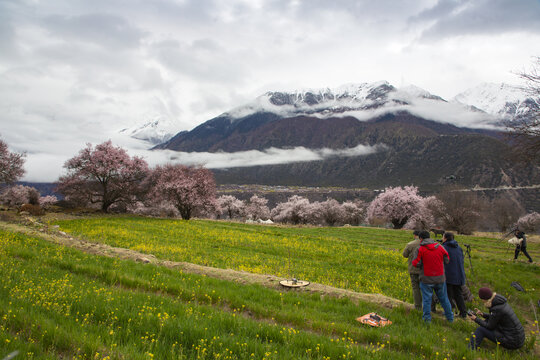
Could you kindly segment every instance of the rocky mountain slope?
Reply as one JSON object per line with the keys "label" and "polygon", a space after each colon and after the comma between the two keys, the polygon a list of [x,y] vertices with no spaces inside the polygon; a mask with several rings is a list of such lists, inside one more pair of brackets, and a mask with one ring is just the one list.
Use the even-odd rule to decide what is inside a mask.
{"label": "rocky mountain slope", "polygon": [[378,188],[390,185],[414,184],[424,187],[437,187],[449,184],[494,187],[504,185],[526,185],[540,182],[538,167],[522,168],[509,157],[508,148],[498,131],[501,118],[456,101],[449,102],[417,87],[396,88],[386,82],[369,84],[350,85],[335,89],[312,90],[293,92],[270,92],[243,106],[236,108],[202,124],[191,131],[178,134],[155,148],[186,152],[234,152],[274,148],[283,149],[302,147],[309,149],[350,149],[359,145],[378,146],[376,152],[360,156],[331,156],[321,160],[277,165],[238,167],[215,171],[218,183],[252,183],[278,185],[341,186]]}

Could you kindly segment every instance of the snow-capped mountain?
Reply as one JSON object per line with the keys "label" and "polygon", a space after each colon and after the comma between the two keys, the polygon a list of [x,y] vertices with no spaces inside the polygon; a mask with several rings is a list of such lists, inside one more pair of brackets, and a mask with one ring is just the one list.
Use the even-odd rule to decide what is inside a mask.
{"label": "snow-capped mountain", "polygon": [[[462,92],[449,101],[413,85],[397,88],[385,81],[370,83],[349,84],[334,88],[309,89],[290,91],[270,91],[258,97],[251,102],[237,107],[218,116],[219,119],[226,119],[232,124],[257,114],[267,114],[276,115],[272,118],[286,118],[298,116],[309,116],[323,119],[333,117],[345,117],[350,116],[362,121],[386,114],[404,111],[420,117],[441,123],[470,128],[491,129],[500,125],[501,121],[526,116],[534,110],[540,109],[540,100],[534,100],[523,90],[515,86],[504,84],[494,84],[486,83]],[[167,142],[178,132],[178,128],[170,119],[160,115],[146,116],[150,120],[120,131],[134,138],[147,141],[155,145]],[[205,123],[205,127],[212,126]]]}
{"label": "snow-capped mountain", "polygon": [[159,115],[155,115],[149,120],[141,124],[136,125],[132,127],[120,130],[120,132],[136,139],[143,140],[155,145],[168,141],[171,138],[178,133],[178,128],[172,120]]}
{"label": "snow-capped mountain", "polygon": [[285,92],[269,92],[256,98],[253,102],[237,107],[219,116],[229,118],[233,123],[254,114],[270,113],[282,118],[304,115],[321,118],[352,116],[361,121],[371,119],[377,116],[404,111],[420,117],[443,123],[453,124],[460,127],[481,128],[493,128],[498,122],[497,118],[459,102],[449,102],[444,99],[414,85],[397,88],[385,81],[372,83],[350,84],[333,89],[327,88]]}
{"label": "snow-capped mountain", "polygon": [[250,103],[238,107],[224,114],[233,118],[241,118],[256,113],[273,113],[283,116],[311,115],[323,118],[343,113],[349,116],[349,112],[370,111],[381,108],[390,109],[414,104],[418,100],[446,101],[441,98],[413,85],[398,89],[385,81],[371,83],[349,84],[333,89],[328,88],[320,89],[308,89],[289,92],[268,92]]}
{"label": "snow-capped mountain", "polygon": [[[320,124],[324,123],[331,127],[338,127],[342,120],[360,123],[367,123],[386,116],[398,116],[403,122],[406,117],[412,130],[416,120],[432,122],[435,127],[446,126],[482,130],[497,130],[498,119],[480,110],[471,110],[470,106],[455,102],[449,102],[418,87],[411,85],[399,89],[385,81],[373,83],[351,84],[332,89],[328,88],[287,92],[268,92],[258,97],[251,102],[233,109],[205,122],[188,132],[179,133],[166,142],[156,146],[156,148],[186,151],[215,151],[222,150],[229,151],[248,150],[265,146],[269,144],[289,146],[289,140],[272,142],[289,132],[294,132],[293,126],[308,126],[319,136],[331,136],[326,132],[339,133],[340,129],[319,128]],[[285,134],[268,134],[281,125]],[[320,145],[333,146],[337,144],[324,144]]]}
{"label": "snow-capped mountain", "polygon": [[[323,186],[394,186],[405,183],[434,187],[448,185],[449,179],[465,186],[480,185],[490,187],[533,181],[539,176],[531,170],[530,175],[518,177],[513,164],[504,156],[509,147],[500,138],[498,123],[500,118],[458,102],[449,102],[420,88],[413,86],[397,88],[386,82],[367,84],[352,84],[333,89],[321,89],[286,92],[268,92],[245,104],[206,121],[190,131],[179,133],[168,141],[153,148],[179,152],[195,158],[216,154],[225,158],[230,167],[222,171],[216,170],[216,180],[221,183],[244,184],[248,183]],[[335,156],[324,159],[248,166],[240,165],[234,160],[235,154],[242,154],[249,158],[258,157],[262,153],[276,154],[284,150],[298,151],[303,154],[306,149],[321,149],[327,151],[349,152],[359,146],[369,146],[374,152],[351,156]]]}
{"label": "snow-capped mountain", "polygon": [[505,84],[484,83],[469,89],[455,96],[453,100],[460,103],[472,106],[485,112],[505,120],[510,120],[518,118],[526,117],[532,112],[540,109],[540,103],[539,99],[534,99],[523,89],[516,86]]}

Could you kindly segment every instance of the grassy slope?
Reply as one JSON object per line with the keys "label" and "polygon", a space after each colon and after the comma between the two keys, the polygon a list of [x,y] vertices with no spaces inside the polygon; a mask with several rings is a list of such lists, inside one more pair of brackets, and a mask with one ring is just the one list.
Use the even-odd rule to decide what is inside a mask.
{"label": "grassy slope", "polygon": [[[406,260],[401,255],[402,249],[411,238],[410,231],[401,231],[361,227],[326,228],[312,227],[305,228],[250,225],[236,223],[209,221],[184,221],[130,217],[109,217],[105,218],[72,220],[57,222],[63,230],[96,241],[119,247],[125,247],[155,255],[159,258],[177,261],[183,261],[223,268],[229,268],[288,277],[293,275],[299,278],[356,291],[383,294],[411,302]],[[471,262],[466,258],[466,268],[471,287],[475,290],[485,285],[493,287],[500,293],[510,298],[515,298],[519,304],[529,306],[529,300],[539,296],[540,284],[540,268],[526,263],[523,254],[517,263],[509,262],[513,255],[513,249],[509,249],[506,242],[487,237],[457,236],[458,243],[471,245]],[[530,242],[528,249],[533,259],[540,260],[539,244]],[[509,285],[513,281],[519,281],[530,294],[519,293]],[[470,262],[474,268],[471,274]]]}
{"label": "grassy slope", "polygon": [[[0,235],[0,272],[4,281],[0,289],[0,355],[15,349],[34,353],[36,358],[76,357],[87,358],[179,358],[213,358],[216,354],[223,358],[384,358],[473,358],[465,349],[466,338],[474,326],[463,322],[448,325],[437,319],[429,329],[424,327],[417,313],[408,314],[404,309],[387,310],[363,302],[357,305],[346,299],[321,298],[320,296],[293,292],[281,292],[256,286],[246,286],[200,276],[179,273],[173,270],[118,260],[87,255],[71,249],[55,246],[38,239],[3,231]],[[265,228],[213,222],[191,222],[193,234],[229,230],[246,241],[238,232],[255,234],[268,231],[278,244],[279,236],[318,243],[328,237],[330,243],[355,242],[365,231],[368,235],[362,241],[366,249],[377,252],[388,246],[401,247],[409,235],[405,233],[374,229],[321,229]],[[118,242],[114,230],[118,223],[126,233],[137,234],[132,246],[137,246],[145,232],[155,233],[176,223],[136,218],[93,219],[82,228],[111,232],[111,238],[101,236],[101,241]],[[360,327],[353,318],[368,311],[376,311],[394,320],[393,326],[382,329]],[[205,262],[213,261],[211,254],[221,252],[227,247],[223,243],[214,248],[208,236],[205,242],[199,242],[198,247],[208,247]],[[531,351],[518,353],[501,351],[501,358],[535,358]],[[475,253],[475,271],[480,272],[484,261]],[[522,264],[505,264],[518,273],[532,268],[521,268]],[[80,221],[61,223],[63,229],[80,226]],[[327,256],[335,262],[344,254],[338,252]],[[487,346],[486,357],[497,353],[493,346]],[[248,243],[253,252],[274,253],[260,250],[252,243]],[[153,254],[168,258],[166,248]],[[243,254],[239,253],[235,258],[253,257],[252,253]],[[379,274],[391,274],[394,270],[387,272],[381,264]],[[518,294],[510,294],[522,302],[527,301]],[[502,277],[494,272],[491,277],[498,281]],[[381,240],[390,245],[383,246]]]}

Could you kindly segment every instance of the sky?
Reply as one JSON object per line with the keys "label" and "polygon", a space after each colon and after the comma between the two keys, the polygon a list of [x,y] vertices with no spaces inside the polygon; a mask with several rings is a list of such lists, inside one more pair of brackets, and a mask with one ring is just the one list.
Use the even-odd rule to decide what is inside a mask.
{"label": "sky", "polygon": [[[0,136],[14,151],[27,153],[25,181],[54,181],[63,172],[62,164],[89,143],[96,144],[110,139],[133,154],[144,156],[153,164],[172,159],[170,155],[148,154],[145,145],[118,133],[121,129],[133,127],[157,118],[175,130],[189,130],[203,122],[247,102],[268,91],[334,87],[350,83],[367,83],[385,80],[397,87],[412,84],[447,99],[481,83],[520,83],[516,73],[530,68],[534,56],[540,56],[540,0],[228,0],[0,0]],[[311,156],[320,156],[324,151],[318,148]]]}

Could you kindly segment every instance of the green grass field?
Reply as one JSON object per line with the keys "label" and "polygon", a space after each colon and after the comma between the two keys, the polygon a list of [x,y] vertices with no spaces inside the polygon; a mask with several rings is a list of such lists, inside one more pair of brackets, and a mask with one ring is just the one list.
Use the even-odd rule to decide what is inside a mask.
{"label": "green grass field", "polygon": [[[0,289],[0,358],[17,349],[25,359],[307,359],[436,359],[513,358],[536,359],[534,316],[530,303],[539,299],[540,273],[537,265],[509,262],[506,244],[491,238],[458,237],[458,242],[471,244],[474,274],[469,274],[472,290],[488,285],[507,297],[527,328],[527,344],[521,351],[505,351],[486,341],[483,350],[473,353],[467,350],[467,340],[477,325],[460,320],[450,324],[436,317],[429,328],[422,323],[421,314],[401,307],[390,309],[365,302],[356,303],[346,298],[340,299],[315,293],[277,290],[256,285],[246,285],[188,273],[154,265],[87,254],[77,250],[53,244],[40,238],[0,229],[0,274],[3,280]],[[411,298],[405,259],[401,258],[401,251],[410,237],[410,232],[370,228],[305,228],[249,225],[210,221],[186,221],[109,216],[53,222],[63,231],[84,239],[153,254],[158,258],[288,277],[292,274],[298,278],[360,292],[379,293],[410,302]],[[374,311],[391,319],[393,324],[384,328],[371,328],[356,322],[355,317]],[[530,243],[529,250],[535,260],[540,256],[539,244]],[[511,281],[519,281],[528,292],[523,294],[509,286]]]}

